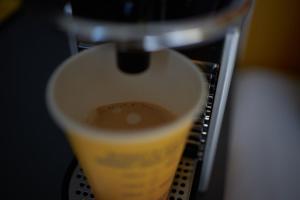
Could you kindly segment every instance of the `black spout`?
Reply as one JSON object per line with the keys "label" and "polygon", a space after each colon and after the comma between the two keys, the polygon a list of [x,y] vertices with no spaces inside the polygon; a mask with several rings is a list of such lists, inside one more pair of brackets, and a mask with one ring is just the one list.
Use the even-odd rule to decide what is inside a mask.
{"label": "black spout", "polygon": [[136,50],[126,49],[128,50],[122,49],[118,49],[117,52],[117,63],[118,67],[122,72],[130,74],[136,74],[144,72],[149,66],[150,54],[141,50]]}

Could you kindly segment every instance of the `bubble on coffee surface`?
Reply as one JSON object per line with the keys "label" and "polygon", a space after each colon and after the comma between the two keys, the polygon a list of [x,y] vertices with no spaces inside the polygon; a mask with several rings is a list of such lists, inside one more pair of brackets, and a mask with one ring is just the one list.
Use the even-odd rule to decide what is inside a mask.
{"label": "bubble on coffee surface", "polygon": [[126,120],[128,124],[132,124],[132,125],[140,123],[142,119],[140,115],[137,113],[129,113],[127,116]]}
{"label": "bubble on coffee surface", "polygon": [[86,122],[90,125],[96,128],[118,130],[137,130],[147,128],[151,128],[163,125],[172,121],[176,118],[176,115],[168,110],[158,105],[144,102],[125,102],[123,103],[118,103],[106,105],[99,106],[88,115]]}
{"label": "bubble on coffee surface", "polygon": [[114,107],[110,110],[114,113],[117,114],[122,112],[122,108],[118,107]]}

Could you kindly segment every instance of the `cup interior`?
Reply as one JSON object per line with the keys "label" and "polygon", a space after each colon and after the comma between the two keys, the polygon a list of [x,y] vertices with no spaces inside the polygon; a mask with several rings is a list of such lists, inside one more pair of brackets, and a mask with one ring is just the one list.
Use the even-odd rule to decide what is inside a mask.
{"label": "cup interior", "polygon": [[174,51],[170,50],[165,50],[152,53],[151,55],[149,68],[145,72],[138,74],[125,74],[118,69],[116,61],[116,52],[114,44],[105,44],[84,51],[69,59],[58,68],[50,81],[48,90],[50,105],[58,112],[66,118],[77,123],[82,124],[90,111],[100,106],[115,103],[134,101],[148,102],[153,104],[157,104],[171,111],[181,117],[190,112],[203,106],[206,98],[207,91],[205,78],[201,72],[189,59]]}

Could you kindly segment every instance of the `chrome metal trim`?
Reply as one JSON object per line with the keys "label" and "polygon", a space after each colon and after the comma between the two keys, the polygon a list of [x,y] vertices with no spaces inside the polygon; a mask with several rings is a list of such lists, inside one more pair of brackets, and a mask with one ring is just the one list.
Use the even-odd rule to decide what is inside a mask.
{"label": "chrome metal trim", "polygon": [[[75,35],[71,32],[67,32],[67,34],[69,46],[70,51],[71,55],[73,55],[77,53],[78,53],[77,40]],[[71,3],[67,3],[64,7],[64,11],[65,15],[71,17],[72,15],[72,8],[70,4]]]}
{"label": "chrome metal trim", "polygon": [[212,170],[218,143],[220,132],[228,94],[236,58],[237,50],[238,50],[240,31],[238,26],[234,28],[230,29],[226,35],[222,58],[219,75],[217,87],[215,97],[213,109],[211,117],[210,127],[208,131],[206,145],[204,153],[203,162],[198,190],[198,191],[203,192],[207,189],[209,182]]}
{"label": "chrome metal trim", "polygon": [[72,33],[84,41],[93,43],[110,40],[125,43],[131,48],[141,48],[146,51],[153,51],[165,48],[176,47],[209,41],[225,34],[228,28],[233,27],[240,23],[243,18],[247,13],[251,5],[252,0],[233,0],[233,3],[217,13],[211,14],[205,17],[196,17],[183,20],[174,20],[143,23],[124,23],[97,21],[89,20],[68,15],[64,15],[60,16],[58,22],[62,30]]}

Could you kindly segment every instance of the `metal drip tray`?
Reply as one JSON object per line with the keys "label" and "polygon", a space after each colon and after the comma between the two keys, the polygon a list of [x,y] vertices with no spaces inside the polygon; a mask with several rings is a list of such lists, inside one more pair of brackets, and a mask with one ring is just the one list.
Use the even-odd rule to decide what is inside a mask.
{"label": "metal drip tray", "polygon": [[[199,61],[192,61],[200,67],[206,75],[209,85],[209,94],[207,98],[207,103],[205,111],[202,114],[195,122],[188,139],[184,153],[179,165],[171,187],[168,198],[170,200],[184,200],[191,199],[193,188],[197,188],[199,180],[198,173],[201,169],[203,156],[204,154],[206,142],[211,116],[216,88],[218,78],[219,68],[217,64]],[[76,161],[70,167],[65,178],[63,190],[63,200],[95,200],[94,196],[83,172]]]}
{"label": "metal drip tray", "polygon": [[[188,199],[189,197],[192,184],[191,180],[194,175],[195,169],[195,163],[193,159],[183,158],[180,163],[178,167],[168,199],[173,200]],[[77,165],[74,170],[69,183],[68,199],[73,200],[93,200],[95,199],[93,194],[81,168]]]}

